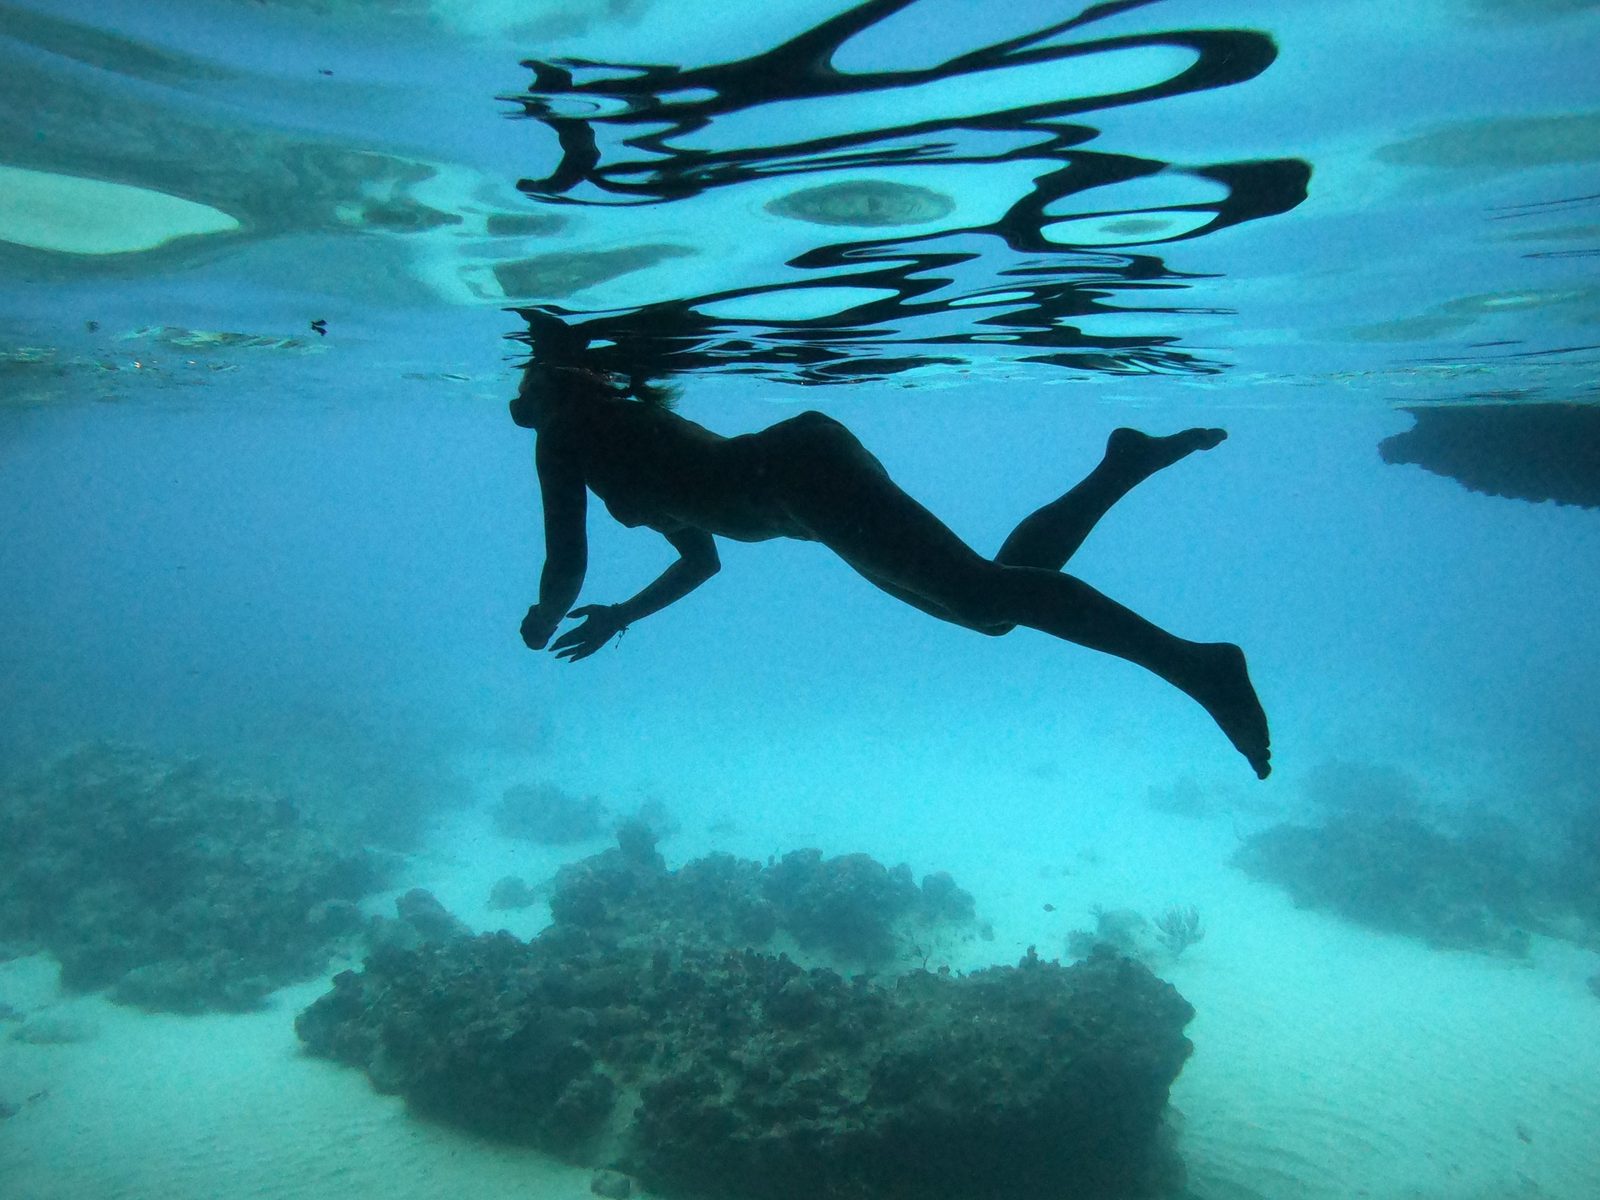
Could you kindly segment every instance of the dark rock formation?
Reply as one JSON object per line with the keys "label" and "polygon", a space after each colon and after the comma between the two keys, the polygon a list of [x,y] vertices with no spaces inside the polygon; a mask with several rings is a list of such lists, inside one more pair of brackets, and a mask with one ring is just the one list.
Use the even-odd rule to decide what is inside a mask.
{"label": "dark rock formation", "polygon": [[1405,409],[1417,419],[1413,429],[1384,439],[1378,450],[1386,463],[1418,465],[1432,472],[1453,478],[1471,490],[1502,497],[1532,501],[1554,500],[1559,504],[1600,507],[1600,407],[1574,404],[1512,403],[1429,406]]}
{"label": "dark rock formation", "polygon": [[377,1087],[404,1095],[415,1111],[490,1135],[535,1144],[582,1161],[592,1147],[619,1146],[615,1163],[656,1191],[785,1200],[831,1196],[918,1197],[1145,1196],[1172,1183],[1178,1167],[1159,1136],[1169,1088],[1192,1049],[1182,1030],[1193,1012],[1176,992],[1139,965],[1104,952],[1069,968],[1030,955],[1015,968],[991,968],[962,978],[916,971],[884,987],[753,951],[614,944],[558,926],[530,944],[499,934],[371,956],[363,973],[345,972],[295,1025],[310,1052],[366,1069]]}
{"label": "dark rock formation", "polygon": [[234,785],[196,761],[169,762],[126,748],[96,745],[64,757],[34,777],[0,787],[0,936],[46,949],[61,961],[63,985],[75,989],[110,989],[112,999],[148,1009],[185,1012],[257,1007],[274,988],[321,972],[335,944],[360,925],[353,902],[380,885],[385,863],[363,850],[338,846],[282,798]]}
{"label": "dark rock formation", "polygon": [[506,836],[526,839],[540,844],[560,845],[598,838],[605,834],[607,827],[607,810],[598,797],[592,795],[578,796],[550,784],[512,786],[506,789],[492,813],[496,828]]}
{"label": "dark rock formation", "polygon": [[432,893],[423,888],[413,888],[395,899],[396,917],[373,916],[365,925],[365,943],[370,952],[390,948],[407,949],[473,936],[471,928],[450,913]]}
{"label": "dark rock formation", "polygon": [[974,914],[973,899],[944,872],[928,875],[919,887],[907,865],[888,868],[862,853],[828,859],[815,849],[797,850],[766,866],[719,852],[693,861],[673,873],[666,870],[649,829],[639,822],[626,822],[619,830],[619,846],[561,869],[556,878],[550,909],[556,922],[610,936],[687,937],[732,949],[765,944],[778,931],[789,933],[802,948],[859,966],[879,966],[892,958],[908,932],[970,923]]}
{"label": "dark rock formation", "polygon": [[531,906],[538,902],[542,894],[539,888],[529,885],[522,877],[509,875],[496,881],[492,887],[488,900],[488,907],[493,910],[502,911],[523,909]]}
{"label": "dark rock formation", "polygon": [[503,835],[546,845],[563,845],[600,838],[613,830],[631,826],[640,826],[655,838],[669,837],[678,831],[678,821],[659,800],[649,799],[643,802],[634,813],[624,816],[615,813],[595,795],[578,796],[552,784],[518,785],[506,789],[491,813],[497,829]]}
{"label": "dark rock formation", "polygon": [[1182,1032],[1193,1010],[1144,967],[1102,950],[1070,968],[1029,956],[1020,964],[955,977],[945,968],[877,979],[812,967],[755,948],[782,928],[831,952],[880,957],[896,921],[969,920],[973,901],[945,875],[929,876],[922,885],[861,855],[830,860],[806,850],[767,866],[718,854],[667,872],[647,829],[624,829],[616,847],[563,870],[550,900],[554,924],[530,943],[502,933],[414,947],[382,946],[299,1017],[295,1028],[311,1053],[363,1068],[378,1088],[404,1096],[414,1111],[485,1134],[540,1146],[580,1163],[623,1170],[658,1192],[774,1200],[828,1197],[1137,1197],[1161,1194],[1182,1172],[1162,1133],[1168,1090],[1192,1048]]}
{"label": "dark rock formation", "polygon": [[1529,951],[1529,932],[1541,930],[1543,909],[1535,868],[1515,847],[1486,838],[1451,835],[1407,816],[1350,814],[1334,814],[1322,826],[1276,825],[1250,836],[1236,853],[1232,862],[1252,876],[1283,886],[1298,906],[1324,908],[1368,927],[1418,938],[1436,946],[1521,956]]}

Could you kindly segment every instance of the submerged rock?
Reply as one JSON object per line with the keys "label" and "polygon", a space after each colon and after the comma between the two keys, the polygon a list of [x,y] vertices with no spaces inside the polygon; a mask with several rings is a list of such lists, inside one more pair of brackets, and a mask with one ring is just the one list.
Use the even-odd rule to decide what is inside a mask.
{"label": "submerged rock", "polygon": [[417,1112],[486,1134],[541,1146],[579,1162],[600,1151],[652,1190],[790,1200],[839,1195],[926,1197],[1155,1196],[1179,1170],[1160,1135],[1168,1091],[1192,1049],[1182,1032],[1193,1011],[1175,990],[1138,965],[1104,952],[1070,968],[1036,958],[959,977],[917,971],[883,987],[760,952],[614,944],[578,935],[546,935],[527,944],[502,933],[413,950],[375,953],[362,973],[346,972],[295,1023],[310,1052],[364,1068],[378,1087],[401,1094]]}
{"label": "submerged rock", "polygon": [[1298,906],[1326,909],[1371,928],[1417,937],[1431,945],[1523,957],[1529,952],[1531,930],[1539,931],[1542,912],[1537,868],[1514,847],[1487,839],[1454,836],[1410,817],[1339,812],[1317,827],[1281,823],[1250,836],[1234,855],[1233,864],[1253,876],[1282,886]]}
{"label": "submerged rock", "polygon": [[627,1172],[653,1191],[788,1200],[861,1195],[935,1200],[1063,1194],[1122,1198],[1159,1195],[1181,1172],[1162,1131],[1168,1089],[1192,1049],[1183,1032],[1193,1009],[1141,965],[1102,950],[1070,968],[1029,955],[1018,965],[958,975],[917,969],[879,983],[756,948],[781,930],[830,951],[881,955],[896,922],[968,922],[973,899],[943,873],[916,885],[908,868],[886,868],[861,854],[828,859],[812,849],[765,866],[719,853],[668,871],[643,825],[620,830],[619,846],[562,869],[551,897],[553,924],[530,943],[504,933],[375,948],[361,972],[347,971],[295,1023],[308,1052],[364,1069],[377,1089],[402,1095],[415,1112],[487,1135],[538,1146],[577,1163]]}
{"label": "submerged rock", "polygon": [[640,822],[626,822],[619,830],[619,846],[560,869],[550,903],[556,924],[609,938],[686,939],[722,948],[760,947],[781,931],[813,955],[858,967],[881,967],[928,933],[970,926],[974,916],[973,898],[945,872],[928,875],[919,886],[908,866],[887,867],[863,853],[824,858],[818,849],[796,850],[767,865],[717,852],[670,872],[654,848],[654,835]]}
{"label": "submerged rock", "polygon": [[530,885],[520,877],[507,875],[501,878],[492,886],[488,900],[488,907],[493,910],[516,910],[530,907],[539,901],[542,894],[540,889]]}
{"label": "submerged rock", "polygon": [[259,1006],[271,990],[320,972],[340,939],[354,929],[337,905],[351,905],[379,885],[386,863],[363,849],[342,846],[280,797],[233,783],[198,761],[169,761],[127,747],[98,745],[69,754],[35,775],[0,788],[0,936],[45,948],[60,961],[62,985],[75,990],[108,989],[113,1000],[160,1011],[240,1010]]}

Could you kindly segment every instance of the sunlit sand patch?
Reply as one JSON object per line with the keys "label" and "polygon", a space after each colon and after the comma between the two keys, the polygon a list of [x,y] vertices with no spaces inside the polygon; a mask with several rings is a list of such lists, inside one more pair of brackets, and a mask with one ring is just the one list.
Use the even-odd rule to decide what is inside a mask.
{"label": "sunlit sand patch", "polygon": [[1506,170],[1600,162],[1600,113],[1576,113],[1551,116],[1497,117],[1449,124],[1412,138],[1379,147],[1374,153],[1376,160],[1397,165],[1446,169]]}
{"label": "sunlit sand patch", "polygon": [[856,180],[803,189],[768,202],[764,208],[773,214],[821,225],[836,226],[878,227],[926,224],[948,216],[955,209],[955,201],[950,197],[927,188],[884,180]]}
{"label": "sunlit sand patch", "polygon": [[152,250],[180,238],[230,232],[240,228],[239,221],[221,210],[154,190],[102,180],[0,165],[0,241],[40,250],[81,255],[114,255]]}

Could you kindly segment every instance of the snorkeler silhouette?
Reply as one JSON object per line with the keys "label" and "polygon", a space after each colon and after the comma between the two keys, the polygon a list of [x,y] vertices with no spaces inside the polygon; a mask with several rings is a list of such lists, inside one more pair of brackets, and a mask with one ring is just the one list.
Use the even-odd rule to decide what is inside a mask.
{"label": "snorkeler silhouette", "polygon": [[[1196,451],[1212,449],[1227,436],[1221,429],[1192,429],[1162,438],[1120,428],[1110,435],[1103,460],[1080,484],[1021,521],[992,560],[982,556],[894,483],[883,466],[843,424],[819,412],[806,411],[757,432],[725,438],[679,415],[639,376],[627,380],[561,355],[529,362],[510,412],[517,425],[537,431],[536,462],[544,511],[546,550],[538,600],[522,622],[521,635],[530,649],[543,649],[564,617],[582,620],[550,646],[555,655],[574,662],[592,655],[626,627],[682,598],[720,570],[715,535],[752,543],[782,537],[822,543],[883,591],[933,616],[994,637],[1024,625],[1143,666],[1203,705],[1261,779],[1271,771],[1267,722],[1238,646],[1192,642],[1174,636],[1061,570],[1100,518],[1138,483]],[[586,490],[594,492],[621,525],[654,528],[680,553],[677,561],[638,594],[620,604],[574,607],[587,569]]]}

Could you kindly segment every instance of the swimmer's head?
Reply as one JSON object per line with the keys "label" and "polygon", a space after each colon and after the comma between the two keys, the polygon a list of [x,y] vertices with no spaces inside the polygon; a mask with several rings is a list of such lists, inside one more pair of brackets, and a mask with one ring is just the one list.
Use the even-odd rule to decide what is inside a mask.
{"label": "swimmer's head", "polygon": [[604,373],[583,367],[561,366],[535,360],[525,366],[516,399],[511,402],[510,411],[513,421],[522,428],[537,428],[543,413],[551,403],[567,399],[582,399],[600,395],[619,395],[623,391],[612,383]]}
{"label": "swimmer's head", "polygon": [[592,399],[598,397],[629,398],[666,408],[674,407],[678,398],[678,389],[654,382],[643,376],[630,377],[625,383],[611,373],[588,367],[561,365],[534,359],[525,366],[516,399],[511,402],[510,410],[513,421],[522,428],[537,428],[543,413],[552,401]]}

